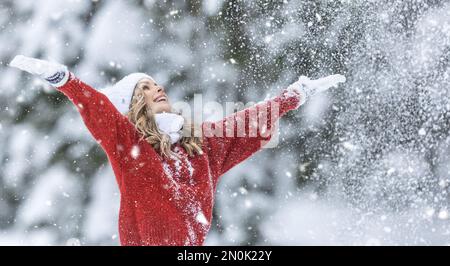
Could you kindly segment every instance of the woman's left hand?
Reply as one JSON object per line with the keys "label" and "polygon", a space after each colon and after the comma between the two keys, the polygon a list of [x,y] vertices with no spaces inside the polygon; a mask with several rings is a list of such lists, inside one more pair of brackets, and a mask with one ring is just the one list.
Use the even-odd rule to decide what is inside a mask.
{"label": "woman's left hand", "polygon": [[298,80],[292,84],[285,90],[288,95],[294,95],[291,93],[295,93],[298,96],[300,101],[297,108],[318,92],[322,92],[332,87],[337,87],[339,83],[347,81],[346,80],[345,76],[339,74],[335,74],[323,78],[315,79],[317,80],[312,80],[305,76],[300,76]]}

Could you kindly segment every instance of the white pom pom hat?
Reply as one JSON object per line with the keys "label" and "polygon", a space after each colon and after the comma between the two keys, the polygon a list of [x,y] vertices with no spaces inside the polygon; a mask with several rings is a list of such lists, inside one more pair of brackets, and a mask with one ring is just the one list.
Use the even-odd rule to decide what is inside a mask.
{"label": "white pom pom hat", "polygon": [[152,77],[144,73],[133,73],[128,75],[124,77],[120,80],[113,86],[100,89],[98,90],[102,93],[105,94],[112,103],[119,111],[120,113],[124,114],[128,111],[136,84],[142,79],[147,78],[154,81]]}

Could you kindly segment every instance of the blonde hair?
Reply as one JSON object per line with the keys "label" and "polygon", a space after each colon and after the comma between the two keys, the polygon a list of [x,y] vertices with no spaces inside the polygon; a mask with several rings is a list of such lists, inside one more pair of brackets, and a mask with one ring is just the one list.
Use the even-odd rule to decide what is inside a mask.
{"label": "blonde hair", "polygon": [[[170,137],[166,134],[159,132],[152,110],[146,103],[143,89],[139,87],[139,82],[134,89],[134,90],[129,110],[126,114],[129,119],[134,125],[138,132],[142,134],[140,140],[144,139],[162,156],[168,158],[176,155],[171,149]],[[185,149],[189,156],[193,156],[196,154],[202,154],[202,140],[200,137],[196,137],[199,128],[193,124],[186,121],[182,128],[183,133],[180,142],[181,146]]]}

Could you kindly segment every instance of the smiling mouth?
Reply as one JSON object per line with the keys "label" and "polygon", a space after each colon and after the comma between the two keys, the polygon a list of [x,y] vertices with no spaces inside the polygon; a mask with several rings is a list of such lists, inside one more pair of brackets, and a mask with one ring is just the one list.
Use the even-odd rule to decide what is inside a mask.
{"label": "smiling mouth", "polygon": [[155,101],[156,102],[167,102],[167,97],[165,96],[160,96],[156,98]]}

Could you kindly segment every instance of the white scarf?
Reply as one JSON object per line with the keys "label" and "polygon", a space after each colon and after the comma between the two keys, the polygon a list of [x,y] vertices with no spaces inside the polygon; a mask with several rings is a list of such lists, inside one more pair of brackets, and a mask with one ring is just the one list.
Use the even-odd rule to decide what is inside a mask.
{"label": "white scarf", "polygon": [[171,144],[175,143],[180,139],[182,135],[182,131],[181,130],[183,126],[184,122],[184,118],[180,115],[172,113],[158,113],[154,115],[156,123],[160,132],[166,134],[170,137]]}

